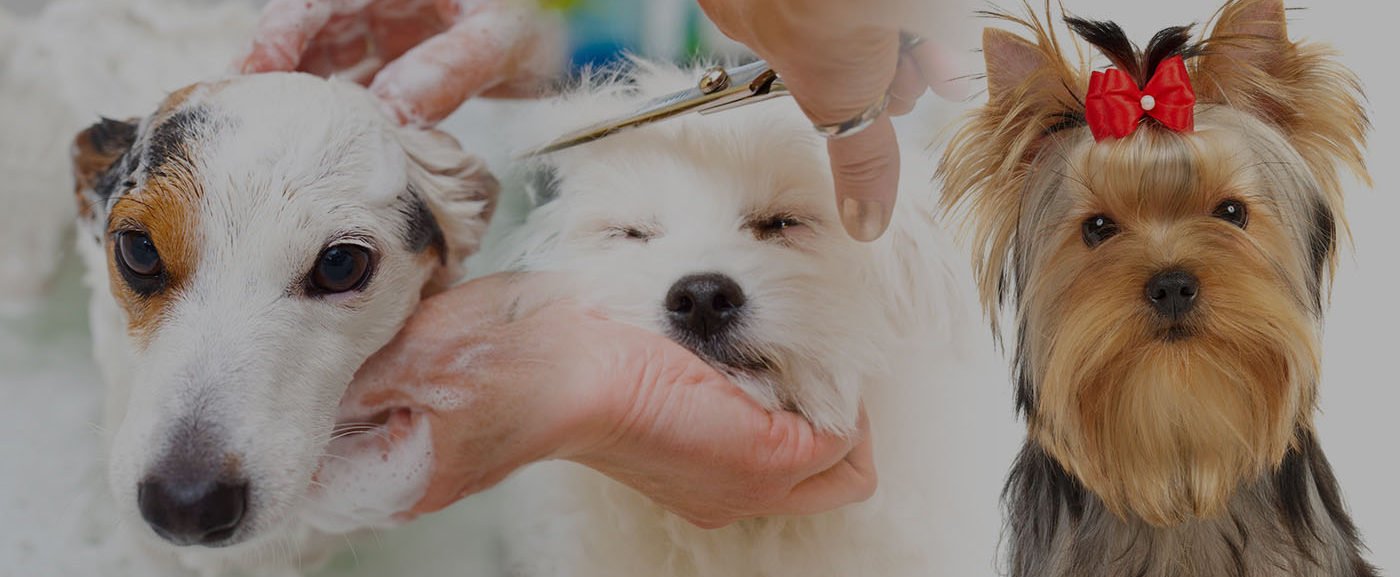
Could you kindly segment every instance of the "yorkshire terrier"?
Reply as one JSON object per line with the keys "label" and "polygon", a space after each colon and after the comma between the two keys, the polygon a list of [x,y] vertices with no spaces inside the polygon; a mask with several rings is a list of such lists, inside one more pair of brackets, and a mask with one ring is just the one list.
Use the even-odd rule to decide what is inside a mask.
{"label": "yorkshire terrier", "polygon": [[996,330],[1000,307],[1014,308],[1016,398],[1029,435],[1005,488],[1009,519],[1008,561],[1012,577],[1209,575],[1214,576],[1374,576],[1314,431],[1322,319],[1340,237],[1346,232],[1340,168],[1367,180],[1363,154],[1368,123],[1359,82],[1325,46],[1289,40],[1282,0],[1231,0],[1217,14],[1209,37],[1193,43],[1190,26],[1167,28],[1139,50],[1114,23],[1066,18],[1069,29],[1107,56],[1115,68],[1093,73],[1073,42],[1073,62],[1045,17],[989,14],[1028,29],[1030,40],[997,28],[984,33],[989,100],[958,133],[943,159],[944,209],[967,211],[981,295]]}

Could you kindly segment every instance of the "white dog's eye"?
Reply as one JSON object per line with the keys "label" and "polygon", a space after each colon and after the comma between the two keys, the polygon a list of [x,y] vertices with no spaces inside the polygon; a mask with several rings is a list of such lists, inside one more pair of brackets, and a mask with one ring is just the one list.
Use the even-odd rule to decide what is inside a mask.
{"label": "white dog's eye", "polygon": [[777,214],[751,220],[748,226],[759,240],[766,240],[782,236],[792,229],[803,226],[805,223],[797,217],[787,214]]}
{"label": "white dog's eye", "polygon": [[323,295],[343,293],[362,289],[368,282],[373,273],[375,258],[368,248],[355,244],[336,244],[324,249],[317,259],[313,269],[307,278],[308,293],[314,295]]}
{"label": "white dog's eye", "polygon": [[607,236],[610,238],[618,238],[641,241],[647,241],[652,239],[656,234],[650,230],[636,226],[612,226],[606,229]]}

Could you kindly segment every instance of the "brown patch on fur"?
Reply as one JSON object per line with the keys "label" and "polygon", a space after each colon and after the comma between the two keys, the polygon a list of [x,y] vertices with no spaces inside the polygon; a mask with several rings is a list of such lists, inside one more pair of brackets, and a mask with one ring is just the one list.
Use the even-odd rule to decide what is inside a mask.
{"label": "brown patch on fur", "polygon": [[[953,139],[940,168],[946,210],[967,210],[981,298],[996,330],[1001,306],[1014,303],[1021,332],[1017,355],[1029,383],[1023,391],[1031,436],[1118,516],[1136,515],[1151,525],[1164,526],[1221,513],[1238,488],[1280,464],[1299,431],[1310,432],[1319,362],[1320,282],[1311,262],[1322,252],[1330,269],[1336,249],[1329,236],[1315,234],[1319,206],[1341,219],[1340,165],[1366,178],[1362,151],[1367,124],[1357,79],[1320,46],[1288,41],[1280,0],[1228,1],[1201,53],[1188,61],[1198,94],[1196,133],[1178,135],[1147,122],[1128,138],[1095,143],[1083,123],[1083,97],[1091,70],[1076,41],[1071,59],[1044,16],[990,15],[1029,30],[1030,41],[997,29],[984,34],[990,98]],[[1148,278],[1166,269],[1187,269],[1201,281],[1197,307],[1183,327],[1172,327],[1153,313],[1143,294]],[[1102,214],[1117,222],[1122,232],[1093,249],[1085,245],[1079,228],[1086,219]],[[1244,201],[1251,217],[1245,230],[1212,216],[1213,209],[1225,199]],[[1177,328],[1191,335],[1175,341],[1162,336]]]}
{"label": "brown patch on fur", "polygon": [[[190,160],[192,150],[182,149],[168,157],[159,171],[149,173],[139,188],[117,199],[108,218],[108,240],[109,277],[114,295],[128,314],[128,332],[140,342],[148,342],[196,270],[200,245],[198,203],[202,195],[202,188]],[[117,232],[139,231],[149,235],[160,256],[164,275],[161,289],[154,294],[140,295],[130,287],[117,267],[115,256]],[[178,106],[196,86],[172,94],[152,118],[151,126],[158,127],[178,111]],[[189,144],[181,142],[178,146],[185,147]]]}
{"label": "brown patch on fur", "polygon": [[[199,245],[197,201],[200,195],[198,186],[187,173],[178,177],[147,181],[141,189],[128,194],[116,202],[109,218],[108,252],[110,284],[113,294],[127,313],[129,333],[140,342],[148,342],[194,273],[198,263]],[[161,258],[164,278],[162,290],[150,295],[139,294],[129,286],[118,269],[115,258],[116,234],[124,231],[139,231],[149,235]]]}

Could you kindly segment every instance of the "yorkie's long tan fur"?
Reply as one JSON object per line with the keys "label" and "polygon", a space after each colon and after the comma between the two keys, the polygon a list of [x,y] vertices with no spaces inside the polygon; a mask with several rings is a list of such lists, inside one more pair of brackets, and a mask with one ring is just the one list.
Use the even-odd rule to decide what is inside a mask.
{"label": "yorkie's long tan fur", "polygon": [[1166,56],[1184,56],[1197,97],[1194,132],[1176,133],[1148,119],[1129,137],[1096,142],[1084,123],[1090,47],[1058,38],[1046,16],[990,15],[1024,28],[1030,39],[996,28],[984,34],[989,100],[957,134],[942,163],[946,208],[969,216],[981,295],[994,325],[1003,306],[1015,310],[1018,405],[1028,420],[1028,442],[1007,486],[1013,575],[1371,575],[1313,433],[1322,316],[1340,237],[1345,231],[1341,169],[1366,179],[1363,148],[1368,124],[1358,81],[1325,46],[1289,40],[1281,0],[1232,0],[1220,11],[1208,37],[1192,43],[1188,27],[1167,29],[1141,51],[1114,24],[1067,18],[1071,28],[1143,86]]}

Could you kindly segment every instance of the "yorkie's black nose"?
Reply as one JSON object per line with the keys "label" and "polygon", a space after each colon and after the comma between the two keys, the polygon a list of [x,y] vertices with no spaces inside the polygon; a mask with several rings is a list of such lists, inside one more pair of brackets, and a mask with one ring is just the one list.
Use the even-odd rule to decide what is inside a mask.
{"label": "yorkie's black nose", "polygon": [[143,518],[160,537],[176,545],[194,545],[217,546],[225,543],[235,532],[243,519],[247,503],[248,484],[244,481],[226,482],[212,478],[191,478],[183,475],[176,477],[151,476],[138,485],[138,505]]}
{"label": "yorkie's black nose", "polygon": [[1173,321],[1181,321],[1192,309],[1199,293],[1199,281],[1196,276],[1182,270],[1171,270],[1157,274],[1149,280],[1146,286],[1146,297],[1160,315]]}
{"label": "yorkie's black nose", "polygon": [[737,322],[742,312],[746,299],[741,287],[730,277],[715,273],[709,273],[683,277],[673,285],[666,296],[665,304],[671,324],[677,329],[688,333],[702,340],[708,340],[724,332]]}

